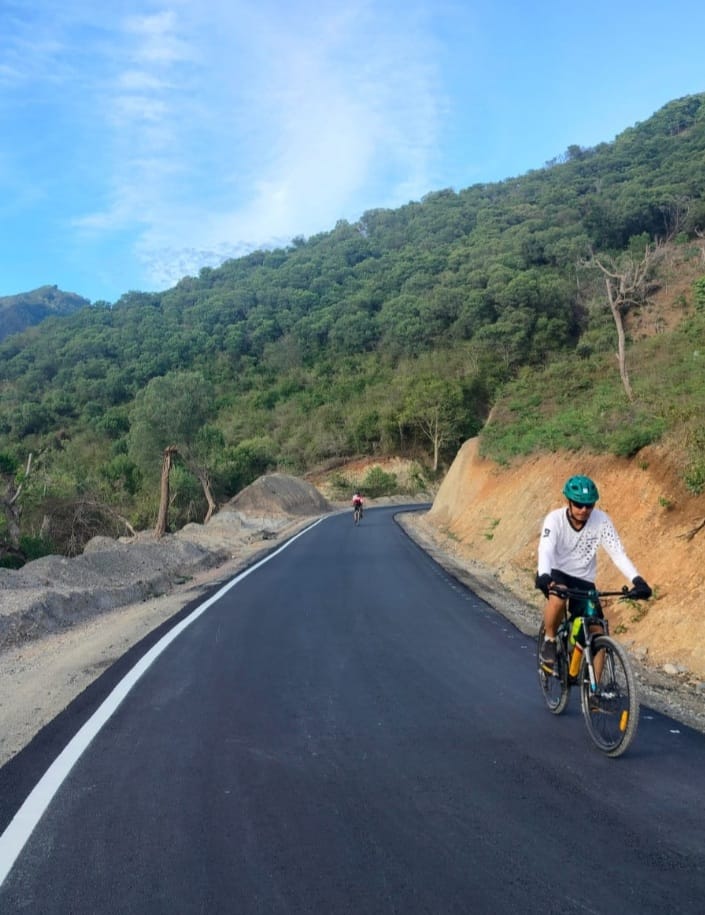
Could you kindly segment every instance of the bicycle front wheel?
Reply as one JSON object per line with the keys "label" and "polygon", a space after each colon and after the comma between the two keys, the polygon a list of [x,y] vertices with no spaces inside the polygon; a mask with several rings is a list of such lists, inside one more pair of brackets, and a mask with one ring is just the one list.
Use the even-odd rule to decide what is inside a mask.
{"label": "bicycle front wheel", "polygon": [[593,689],[589,677],[587,659],[583,657],[579,680],[581,696],[581,706],[589,735],[598,748],[609,757],[618,757],[628,749],[636,734],[639,716],[639,705],[634,676],[626,653],[622,646],[610,637],[601,635],[592,640],[594,662],[601,671],[597,688]]}
{"label": "bicycle front wheel", "polygon": [[561,639],[557,640],[557,658],[554,673],[547,672],[542,666],[540,658],[541,647],[544,637],[545,629],[542,623],[537,640],[537,666],[539,682],[547,707],[552,713],[557,715],[563,712],[568,702],[569,697],[568,668],[566,656],[562,649],[563,645]]}

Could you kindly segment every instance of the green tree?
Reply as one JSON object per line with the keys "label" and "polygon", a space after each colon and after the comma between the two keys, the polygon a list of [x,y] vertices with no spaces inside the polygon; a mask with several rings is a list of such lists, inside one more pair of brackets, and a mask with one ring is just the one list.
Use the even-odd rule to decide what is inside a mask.
{"label": "green tree", "polygon": [[236,447],[226,449],[223,455],[222,467],[219,472],[220,478],[230,494],[235,494],[261,476],[276,467],[276,449],[272,440],[266,437],[241,440]]}
{"label": "green tree", "polygon": [[403,414],[406,421],[420,430],[421,434],[430,443],[432,452],[432,465],[434,472],[438,470],[441,454],[444,447],[457,444],[463,427],[464,417],[462,395],[459,385],[438,377],[421,376],[413,379],[406,393]]}
{"label": "green tree", "polygon": [[208,422],[215,414],[215,401],[213,387],[199,372],[172,372],[152,380],[135,400],[129,437],[130,454],[146,479],[154,481],[160,477],[164,496],[164,473],[168,477],[173,461],[164,459],[167,454],[172,458],[177,454],[199,481],[208,506],[204,522],[210,518],[215,508],[210,485],[210,469],[215,459],[213,452],[216,437],[209,431]]}

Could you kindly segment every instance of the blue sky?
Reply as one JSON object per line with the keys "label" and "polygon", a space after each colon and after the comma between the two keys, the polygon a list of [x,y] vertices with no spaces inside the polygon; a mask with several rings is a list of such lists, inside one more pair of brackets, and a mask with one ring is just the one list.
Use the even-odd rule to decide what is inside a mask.
{"label": "blue sky", "polygon": [[668,101],[705,90],[702,43],[705,32],[705,2],[686,0],[670,7],[654,0],[599,0],[573,4],[558,0],[195,0],[60,0],[0,0],[0,297],[52,284],[90,299],[113,302],[129,290],[160,291],[229,257],[332,229],[339,218],[354,222],[368,209],[399,206],[434,190],[500,180],[539,168],[574,144],[590,147],[649,117]]}

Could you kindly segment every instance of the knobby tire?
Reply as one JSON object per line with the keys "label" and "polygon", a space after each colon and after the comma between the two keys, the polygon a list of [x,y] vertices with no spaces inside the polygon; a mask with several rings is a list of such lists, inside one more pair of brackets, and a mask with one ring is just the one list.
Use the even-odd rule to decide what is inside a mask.
{"label": "knobby tire", "polygon": [[[599,749],[608,756],[613,758],[622,755],[632,743],[638,727],[639,705],[635,680],[627,654],[621,645],[609,636],[600,635],[593,639],[593,655],[599,647],[604,651],[604,664],[597,694],[593,693],[590,683],[586,659],[583,657],[579,678],[582,711],[590,737]],[[602,692],[615,693],[614,697],[603,698]]]}
{"label": "knobby tire", "polygon": [[540,653],[545,631],[544,625],[542,623],[537,640],[537,667],[539,682],[547,707],[555,715],[561,714],[565,709],[569,699],[570,689],[568,678],[568,660],[564,652],[562,640],[557,638],[557,656],[555,674],[546,673],[541,666]]}

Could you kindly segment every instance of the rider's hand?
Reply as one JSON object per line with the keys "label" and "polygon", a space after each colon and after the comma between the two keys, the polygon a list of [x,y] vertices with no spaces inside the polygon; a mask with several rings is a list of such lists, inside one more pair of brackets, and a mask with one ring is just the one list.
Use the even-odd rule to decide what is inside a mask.
{"label": "rider's hand", "polygon": [[649,599],[652,595],[652,589],[642,577],[638,576],[632,580],[633,588],[629,595],[635,599]]}
{"label": "rider's hand", "polygon": [[551,576],[547,573],[543,573],[542,575],[536,575],[535,584],[535,588],[541,591],[547,599],[549,595],[549,588],[552,582]]}

